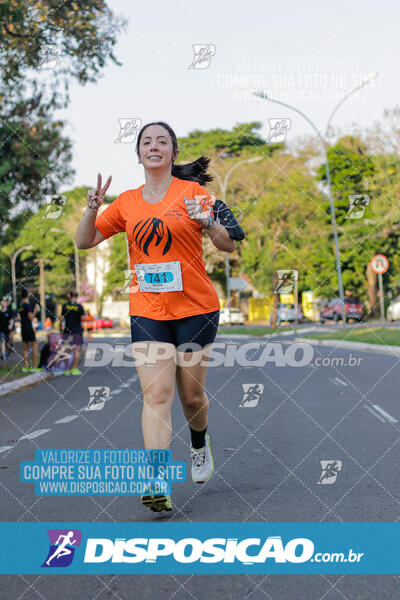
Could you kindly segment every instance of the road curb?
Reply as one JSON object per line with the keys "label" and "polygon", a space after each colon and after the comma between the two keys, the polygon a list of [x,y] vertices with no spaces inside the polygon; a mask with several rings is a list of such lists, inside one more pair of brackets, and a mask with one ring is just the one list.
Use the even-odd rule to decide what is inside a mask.
{"label": "road curb", "polygon": [[[122,332],[112,332],[108,333],[107,331],[103,331],[101,332],[91,333],[90,336],[92,338],[91,342],[94,338],[98,337],[102,338],[104,337],[119,338],[130,337],[130,333],[128,330],[126,333]],[[85,337],[88,341],[90,339],[89,338],[86,334]]]}
{"label": "road curb", "polygon": [[54,377],[56,375],[52,373],[40,372],[42,373],[35,373],[31,375],[18,379],[9,382],[4,384],[0,385],[0,397],[19,390],[23,388],[32,386],[36,384],[47,380]]}
{"label": "road curb", "polygon": [[293,341],[298,342],[306,342],[314,345],[327,346],[351,350],[351,349],[381,354],[400,356],[400,346],[381,345],[356,342],[349,342],[341,340],[330,339],[326,340],[320,340],[312,338],[302,338],[298,337]]}

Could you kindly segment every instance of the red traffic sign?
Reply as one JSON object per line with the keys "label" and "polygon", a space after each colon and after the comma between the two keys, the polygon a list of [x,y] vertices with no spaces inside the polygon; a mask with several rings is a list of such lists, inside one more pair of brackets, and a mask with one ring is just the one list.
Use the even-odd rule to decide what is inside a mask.
{"label": "red traffic sign", "polygon": [[386,273],[389,267],[389,261],[388,259],[385,255],[381,254],[376,254],[371,260],[371,267],[373,271],[377,274],[382,274]]}

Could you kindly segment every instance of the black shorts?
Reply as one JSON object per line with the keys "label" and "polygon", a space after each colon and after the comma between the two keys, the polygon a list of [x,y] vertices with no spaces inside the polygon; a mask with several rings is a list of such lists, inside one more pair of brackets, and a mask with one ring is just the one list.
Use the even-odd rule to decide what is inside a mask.
{"label": "black shorts", "polygon": [[145,341],[154,341],[171,343],[178,347],[185,343],[185,347],[181,350],[186,352],[199,350],[213,343],[216,336],[219,323],[219,317],[220,311],[219,310],[209,313],[196,315],[174,320],[156,320],[139,316],[131,316],[131,336],[132,342]]}
{"label": "black shorts", "polygon": [[21,329],[21,335],[22,341],[26,343],[29,342],[34,342],[36,341],[36,337],[35,332],[32,328],[28,328],[26,329]]}

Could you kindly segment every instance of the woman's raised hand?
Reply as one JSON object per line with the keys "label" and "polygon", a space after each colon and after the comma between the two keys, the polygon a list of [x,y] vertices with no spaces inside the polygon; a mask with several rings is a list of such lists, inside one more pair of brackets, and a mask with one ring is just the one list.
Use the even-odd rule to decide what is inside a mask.
{"label": "woman's raised hand", "polygon": [[210,211],[208,207],[208,212],[204,211],[200,202],[195,199],[188,199],[184,196],[184,201],[186,206],[187,212],[190,218],[191,219],[197,222],[204,227],[207,223]]}
{"label": "woman's raised hand", "polygon": [[87,205],[89,209],[98,209],[101,205],[104,199],[106,193],[110,185],[113,176],[109,176],[103,188],[102,185],[102,178],[99,172],[97,180],[97,185],[96,189],[92,189],[87,192]]}

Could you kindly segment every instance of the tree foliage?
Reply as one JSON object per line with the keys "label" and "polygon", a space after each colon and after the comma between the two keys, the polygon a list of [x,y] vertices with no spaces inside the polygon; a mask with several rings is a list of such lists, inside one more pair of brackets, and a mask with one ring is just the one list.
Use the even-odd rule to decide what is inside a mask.
{"label": "tree foliage", "polygon": [[281,144],[276,144],[266,145],[265,142],[258,133],[262,126],[261,122],[251,122],[236,125],[230,130],[226,130],[218,128],[207,131],[193,130],[188,136],[179,138],[178,142],[179,152],[178,162],[183,161],[190,161],[202,155],[207,155],[222,160],[228,157],[235,157],[256,154],[271,155],[275,149],[281,147]]}
{"label": "tree foliage", "polygon": [[[15,225],[31,215],[40,204],[44,203],[45,196],[56,193],[62,181],[65,186],[73,172],[71,166],[71,144],[63,134],[64,122],[53,119],[53,110],[69,103],[68,86],[71,79],[83,84],[96,81],[107,61],[117,62],[113,50],[118,35],[125,23],[115,16],[103,0],[70,1],[46,0],[39,2],[31,0],[4,0],[0,5],[0,241],[7,244],[17,232]],[[56,53],[55,59],[51,57],[51,51]]]}
{"label": "tree foliage", "polygon": [[1,83],[7,85],[26,79],[28,69],[35,70],[46,65],[42,63],[49,46],[57,46],[56,51],[60,58],[52,71],[52,81],[51,88],[55,96],[59,97],[59,86],[62,81],[68,90],[68,79],[72,77],[81,83],[95,82],[108,59],[119,64],[113,52],[116,36],[125,24],[124,20],[116,18],[104,0],[43,0],[39,2],[32,0],[4,0],[0,6],[0,27],[2,32],[0,46]]}
{"label": "tree foliage", "polygon": [[[45,275],[46,293],[54,293],[58,299],[65,298],[67,293],[75,284],[75,261],[73,240],[86,202],[87,187],[81,187],[65,193],[67,200],[59,219],[45,218],[46,207],[42,205],[37,212],[26,219],[17,236],[2,248],[2,262],[3,284],[4,290],[11,290],[10,262],[9,257],[19,248],[32,245],[32,249],[24,251],[17,260],[16,267],[18,286],[28,285],[35,288],[39,287],[39,268],[35,259],[45,258]],[[83,279],[87,250],[79,250],[80,271]]]}
{"label": "tree foliage", "polygon": [[[337,144],[329,149],[328,153],[337,224],[344,288],[368,302],[373,313],[377,304],[376,289],[376,277],[367,265],[376,253],[382,253],[388,256],[392,269],[385,278],[385,282],[395,284],[394,272],[399,263],[398,251],[399,243],[399,231],[397,225],[399,217],[398,191],[400,163],[398,157],[392,154],[370,154],[364,141],[360,137],[348,136],[339,140]],[[360,195],[369,197],[369,203],[361,218],[351,218],[349,195]],[[337,278],[335,265],[331,270],[331,286],[337,289]],[[318,171],[318,180],[326,180],[325,168],[323,164]],[[331,222],[329,205],[326,201],[326,215],[327,223]]]}

